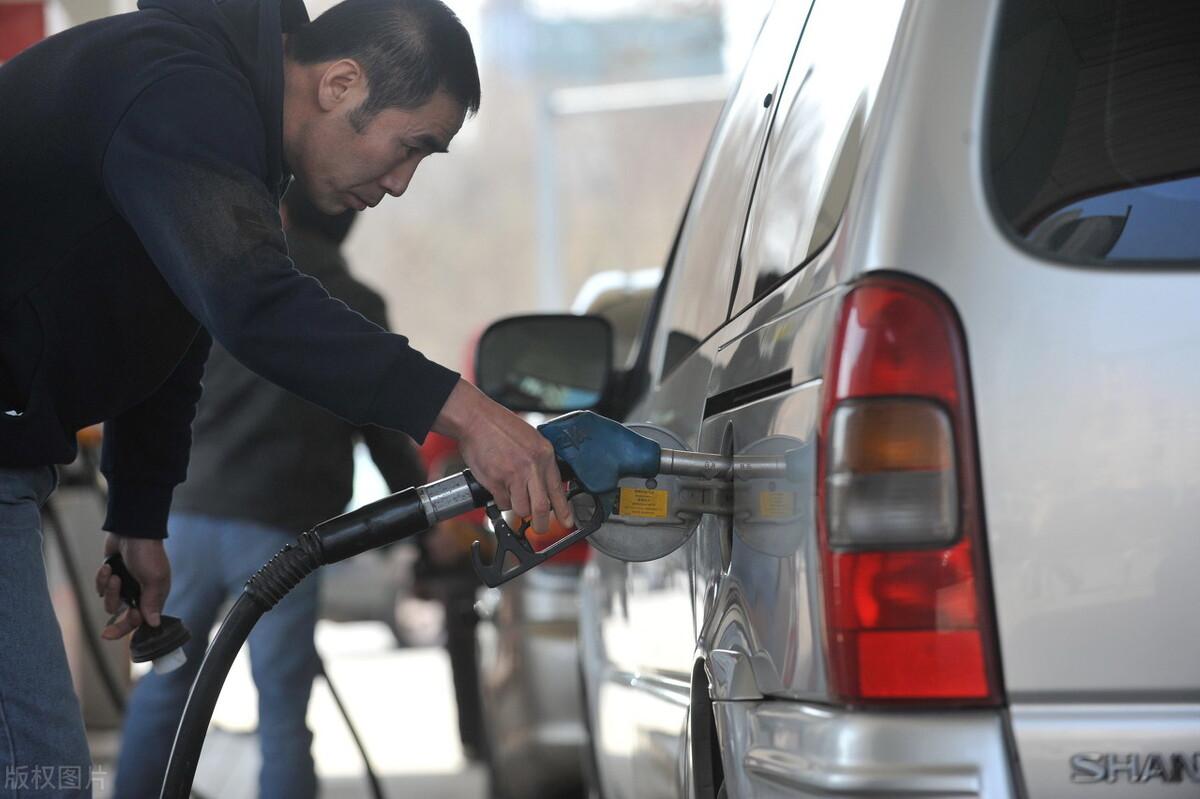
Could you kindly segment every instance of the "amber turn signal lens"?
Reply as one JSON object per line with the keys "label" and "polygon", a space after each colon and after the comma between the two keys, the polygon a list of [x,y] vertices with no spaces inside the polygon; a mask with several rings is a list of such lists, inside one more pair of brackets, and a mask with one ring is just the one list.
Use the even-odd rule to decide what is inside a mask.
{"label": "amber turn signal lens", "polygon": [[938,471],[954,469],[954,443],[949,417],[933,402],[917,399],[872,399],[843,404],[842,425],[835,425],[833,446],[839,459],[839,469],[859,473],[871,473],[889,471]]}

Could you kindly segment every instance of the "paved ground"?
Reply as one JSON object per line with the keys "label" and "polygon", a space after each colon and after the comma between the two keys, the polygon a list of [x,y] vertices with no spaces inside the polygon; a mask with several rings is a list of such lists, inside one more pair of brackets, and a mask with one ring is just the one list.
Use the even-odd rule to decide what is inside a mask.
{"label": "paved ground", "polygon": [[[380,623],[339,624],[320,622],[316,639],[327,669],[351,715],[389,798],[418,797],[433,799],[478,799],[486,794],[483,769],[464,760],[457,736],[454,701],[448,660],[441,649],[396,649],[391,633]],[[211,730],[197,771],[195,788],[208,799],[253,799],[259,757],[254,733],[257,700],[244,651],[234,665],[213,718],[217,729]],[[314,754],[321,783],[322,799],[347,799],[370,796],[361,758],[325,685],[318,679],[309,710],[309,724],[314,732]],[[114,735],[95,735],[93,741],[97,764],[107,767],[107,790],[97,790],[97,799],[108,797],[111,788],[112,758],[118,744]]]}

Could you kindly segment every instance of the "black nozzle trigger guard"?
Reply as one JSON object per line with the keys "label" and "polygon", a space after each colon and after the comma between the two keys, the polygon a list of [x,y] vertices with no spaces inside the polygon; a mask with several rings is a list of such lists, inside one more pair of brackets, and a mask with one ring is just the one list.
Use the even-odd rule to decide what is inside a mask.
{"label": "black nozzle trigger guard", "polygon": [[120,598],[129,608],[139,608],[141,593],[141,585],[128,570],[120,553],[114,552],[106,557],[102,563],[109,566],[113,574],[120,579]]}
{"label": "black nozzle trigger guard", "polygon": [[[492,522],[496,538],[496,550],[491,563],[484,563],[480,553],[481,541],[473,541],[471,555],[473,568],[483,583],[494,588],[532,569],[595,532],[607,519],[609,512],[608,504],[613,502],[613,496],[592,494],[581,487],[576,486],[568,492],[568,502],[585,493],[591,497],[595,506],[592,516],[587,522],[543,550],[535,551],[525,535],[531,524],[527,519],[516,532],[505,522],[501,512],[493,502],[486,505],[486,511]],[[509,554],[513,555],[517,563],[506,571],[505,566]]]}

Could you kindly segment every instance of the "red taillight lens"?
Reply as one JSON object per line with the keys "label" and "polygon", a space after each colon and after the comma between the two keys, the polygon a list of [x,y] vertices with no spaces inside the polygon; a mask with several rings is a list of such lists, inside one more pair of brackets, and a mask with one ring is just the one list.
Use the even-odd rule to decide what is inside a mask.
{"label": "red taillight lens", "polygon": [[932,701],[979,705],[1001,701],[981,535],[982,524],[975,468],[974,436],[964,345],[956,315],[946,299],[922,283],[894,277],[870,277],[845,296],[830,352],[820,441],[819,522],[823,559],[831,684],[834,694],[847,703]]}
{"label": "red taillight lens", "polygon": [[957,343],[957,326],[953,314],[938,295],[898,281],[873,279],[857,287],[845,298],[831,367],[835,370],[831,377],[836,399],[875,396],[912,396],[936,398],[953,408],[959,401],[963,357]]}

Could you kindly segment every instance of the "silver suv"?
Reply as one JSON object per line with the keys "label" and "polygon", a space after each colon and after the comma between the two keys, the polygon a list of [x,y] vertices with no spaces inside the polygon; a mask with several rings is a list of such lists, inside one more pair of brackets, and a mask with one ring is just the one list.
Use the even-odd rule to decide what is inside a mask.
{"label": "silver suv", "polygon": [[1200,5],[1190,0],[779,0],[715,132],[676,243],[637,365],[606,390],[601,406],[671,445],[738,456],[787,455],[787,472],[710,486],[628,483],[643,501],[592,536],[603,552],[659,559],[632,563],[596,556],[584,575],[581,626],[583,676],[600,791],[604,797],[1197,797],[1200,789],[1200,269]]}

